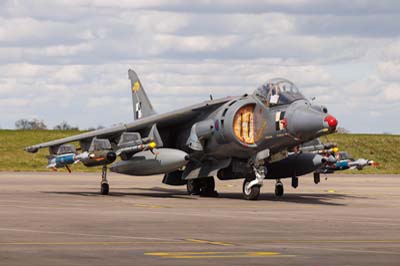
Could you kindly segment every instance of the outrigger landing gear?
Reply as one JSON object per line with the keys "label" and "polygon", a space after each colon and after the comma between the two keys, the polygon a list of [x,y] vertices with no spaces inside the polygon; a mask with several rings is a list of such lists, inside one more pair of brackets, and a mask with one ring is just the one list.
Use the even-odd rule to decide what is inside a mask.
{"label": "outrigger landing gear", "polygon": [[102,176],[101,185],[101,189],[100,191],[102,195],[108,195],[109,193],[109,186],[107,178],[107,167],[105,164],[102,168]]}
{"label": "outrigger landing gear", "polygon": [[189,180],[187,182],[187,190],[189,195],[200,195],[205,196],[214,197],[218,196],[218,194],[215,190],[215,184],[214,177],[209,177],[205,178],[201,178]]}
{"label": "outrigger landing gear", "polygon": [[284,195],[284,187],[282,182],[278,179],[275,186],[275,196],[280,197]]}

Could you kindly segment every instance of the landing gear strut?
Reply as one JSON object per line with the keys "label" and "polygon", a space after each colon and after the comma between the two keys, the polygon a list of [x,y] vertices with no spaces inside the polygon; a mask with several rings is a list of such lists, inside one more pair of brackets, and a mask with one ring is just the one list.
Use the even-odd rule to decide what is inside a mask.
{"label": "landing gear strut", "polygon": [[266,175],[266,170],[267,170],[263,163],[259,164],[257,164],[253,165],[253,167],[255,178],[251,180],[252,179],[245,179],[244,183],[243,184],[243,195],[245,199],[250,200],[257,200],[260,194],[260,189],[263,185],[263,180],[265,179]]}
{"label": "landing gear strut", "polygon": [[187,185],[187,190],[189,195],[194,195],[211,196],[218,196],[218,194],[215,190],[215,184],[214,177],[209,177],[205,178],[200,178],[196,179],[188,180]]}
{"label": "landing gear strut", "polygon": [[298,186],[299,180],[298,182],[298,177],[294,176],[293,178],[292,176],[292,183],[291,181],[292,187],[296,189]]}
{"label": "landing gear strut", "polygon": [[314,172],[313,176],[314,174],[314,183],[316,184],[320,183],[320,173],[316,172]]}
{"label": "landing gear strut", "polygon": [[102,173],[101,188],[100,193],[103,195],[108,195],[109,193],[109,186],[107,178],[107,167],[105,164],[102,168]]}
{"label": "landing gear strut", "polygon": [[282,182],[278,179],[275,186],[275,196],[280,197],[284,195],[284,187]]}

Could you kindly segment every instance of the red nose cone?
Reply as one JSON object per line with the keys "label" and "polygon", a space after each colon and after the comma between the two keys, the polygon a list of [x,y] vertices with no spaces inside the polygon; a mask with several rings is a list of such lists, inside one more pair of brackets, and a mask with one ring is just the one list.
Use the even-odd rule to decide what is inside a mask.
{"label": "red nose cone", "polygon": [[336,128],[338,123],[337,119],[334,117],[330,115],[329,115],[325,117],[324,121],[327,122],[330,128]]}

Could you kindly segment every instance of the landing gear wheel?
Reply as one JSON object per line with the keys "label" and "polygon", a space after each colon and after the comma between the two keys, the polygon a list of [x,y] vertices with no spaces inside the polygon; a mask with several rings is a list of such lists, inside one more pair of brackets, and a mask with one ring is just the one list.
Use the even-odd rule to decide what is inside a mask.
{"label": "landing gear wheel", "polygon": [[275,186],[275,196],[280,197],[284,195],[284,188],[283,184],[279,181],[278,181]]}
{"label": "landing gear wheel", "polygon": [[198,179],[187,180],[187,191],[189,195],[199,195],[201,191],[200,180]]}
{"label": "landing gear wheel", "polygon": [[199,180],[201,183],[201,194],[202,196],[213,197],[217,197],[218,195],[218,194],[215,190],[215,184],[214,177],[206,177],[208,178],[203,178]]}
{"label": "landing gear wheel", "polygon": [[257,200],[260,194],[260,186],[257,185],[250,188],[248,188],[248,186],[251,181],[252,180],[248,180],[245,179],[244,183],[243,181],[243,195],[246,200]]}
{"label": "landing gear wheel", "polygon": [[101,186],[101,194],[104,195],[108,195],[109,193],[109,184],[107,183],[102,183]]}

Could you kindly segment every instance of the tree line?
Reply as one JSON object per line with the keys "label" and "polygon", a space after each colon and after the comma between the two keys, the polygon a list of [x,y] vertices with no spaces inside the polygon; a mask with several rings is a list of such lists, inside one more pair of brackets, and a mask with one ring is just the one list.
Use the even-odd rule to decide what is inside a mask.
{"label": "tree line", "polygon": [[[30,120],[26,119],[19,119],[19,120],[15,122],[15,129],[20,130],[47,130],[49,129],[43,120],[35,119]],[[56,130],[60,130],[67,131],[76,130],[80,130],[79,127],[70,125],[67,121],[62,121],[62,122],[58,124],[51,129]],[[89,131],[104,128],[103,126],[98,126],[97,128],[93,127],[86,129]]]}

